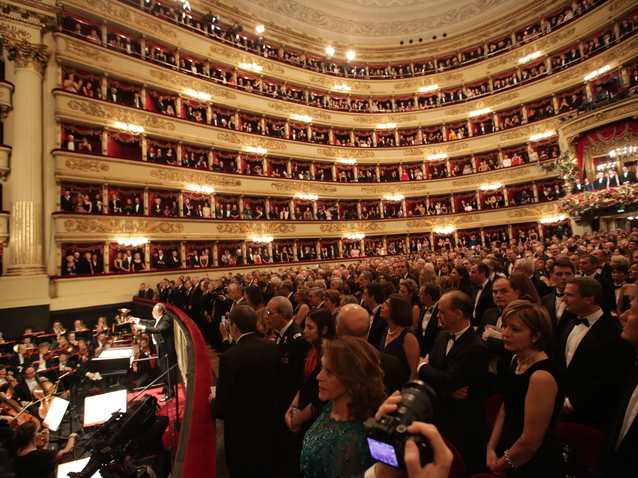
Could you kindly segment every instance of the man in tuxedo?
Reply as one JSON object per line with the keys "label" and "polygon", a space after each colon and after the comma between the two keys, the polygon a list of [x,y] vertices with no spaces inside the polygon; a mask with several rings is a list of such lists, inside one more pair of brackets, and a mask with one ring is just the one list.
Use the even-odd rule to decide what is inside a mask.
{"label": "man in tuxedo", "polygon": [[566,322],[561,334],[556,362],[564,377],[563,384],[565,397],[563,407],[563,420],[580,424],[603,430],[608,426],[614,412],[617,397],[635,359],[635,350],[620,338],[621,326],[599,307],[603,299],[603,289],[598,281],[587,277],[575,277],[567,282],[563,299],[567,311],[574,313],[577,317]]}
{"label": "man in tuxedo", "polygon": [[623,165],[623,172],[620,177],[620,184],[632,184],[638,182],[637,180],[636,173],[632,171],[625,165]]}
{"label": "man in tuxedo", "polygon": [[584,188],[581,182],[580,178],[577,178],[574,183],[572,187],[571,194],[578,194],[584,191]]}
{"label": "man in tuxedo", "polygon": [[294,298],[293,285],[292,281],[288,280],[283,280],[278,288],[278,295],[285,297],[290,301],[294,311],[298,304]]}
{"label": "man in tuxedo", "polygon": [[94,274],[100,274],[104,272],[103,261],[99,258],[98,254],[92,254],[91,259],[91,268]]}
{"label": "man in tuxedo", "polygon": [[17,347],[17,352],[10,356],[9,361],[9,369],[16,375],[23,373],[25,367],[30,366],[32,359],[24,357],[26,350],[26,345],[20,343]]}
{"label": "man in tuxedo", "polygon": [[133,107],[141,109],[143,108],[142,100],[139,92],[135,91],[133,94],[132,105]]}
{"label": "man in tuxedo", "polygon": [[586,277],[594,279],[599,282],[603,290],[603,298],[601,304],[602,309],[607,313],[610,313],[614,307],[614,291],[612,282],[601,275],[597,271],[599,264],[598,258],[593,255],[589,254],[581,257],[579,263],[579,267],[582,277]]}
{"label": "man in tuxedo", "polygon": [[68,150],[71,151],[77,151],[77,145],[73,135],[69,133],[66,140],[63,144],[63,148]]}
{"label": "man in tuxedo", "polygon": [[[275,296],[268,303],[266,307],[266,317],[268,324],[277,334],[275,342],[279,350],[282,367],[280,378],[278,409],[276,416],[283,418],[290,404],[304,381],[304,369],[305,361],[310,345],[306,340],[301,327],[292,320],[293,312],[292,305],[287,298],[280,296]],[[280,477],[299,476],[299,462],[303,437],[288,430],[283,419],[278,421],[280,442],[279,447],[278,472]]]}
{"label": "man in tuxedo", "polygon": [[112,194],[111,199],[109,203],[110,213],[113,214],[121,214],[122,210],[121,203],[117,195],[118,194]]}
{"label": "man in tuxedo", "polygon": [[606,189],[609,187],[608,180],[607,176],[602,172],[598,172],[596,176],[596,180],[593,183],[594,190],[599,190]]}
{"label": "man in tuxedo", "polygon": [[532,260],[528,259],[520,259],[516,261],[515,268],[515,272],[520,272],[524,274],[529,278],[536,289],[540,297],[542,297],[550,292],[549,286],[539,278],[536,274],[536,268]]}
{"label": "man in tuxedo", "polygon": [[562,330],[569,319],[575,319],[577,316],[571,312],[566,311],[566,303],[562,300],[568,281],[575,277],[575,266],[569,259],[560,257],[552,263],[550,271],[550,277],[555,286],[554,290],[542,297],[542,304],[548,311],[552,324],[552,338],[549,343],[548,348],[550,355],[555,356]]}
{"label": "man in tuxedo", "polygon": [[470,272],[470,277],[472,281],[477,288],[473,300],[474,304],[472,317],[473,317],[472,323],[478,326],[485,311],[495,306],[492,295],[492,283],[489,279],[490,270],[486,264],[481,262],[476,264],[472,265]]}
{"label": "man in tuxedo", "polygon": [[163,249],[158,249],[158,253],[156,257],[154,259],[154,265],[155,269],[159,270],[166,269],[167,267],[167,258],[164,253]]}
{"label": "man in tuxedo", "polygon": [[[166,304],[161,303],[156,303],[152,310],[152,320],[144,320],[137,318],[130,319],[133,328],[143,333],[149,334],[157,349],[158,355],[158,367],[161,374],[167,372],[171,367],[177,363],[173,332],[173,322],[171,317],[167,312]],[[165,401],[173,397],[173,388],[176,384],[178,375],[176,367],[162,378],[167,395],[159,401]]]}
{"label": "man in tuxedo", "polygon": [[608,249],[595,249],[591,251],[591,255],[595,256],[598,260],[598,265],[596,268],[596,272],[609,281],[612,281],[612,267],[610,263],[611,254]]}
{"label": "man in tuxedo", "polygon": [[429,354],[436,338],[440,330],[438,320],[438,303],[440,296],[440,290],[438,286],[435,282],[429,282],[420,287],[418,296],[422,305],[419,314],[419,319],[415,333],[419,343],[420,349],[420,356],[424,357]]}
{"label": "man in tuxedo", "polygon": [[381,306],[385,301],[385,288],[379,283],[369,283],[365,288],[362,296],[365,308],[367,309],[370,315],[370,321],[368,337],[368,343],[369,343],[376,348],[378,348],[385,330],[386,324],[384,320],[380,318]]}
{"label": "man in tuxedo", "polygon": [[[354,337],[364,341],[368,340],[369,319],[369,315],[366,309],[356,304],[347,304],[341,308],[337,317],[337,334],[339,337],[346,336]],[[381,369],[385,372],[383,379],[386,392],[388,396],[398,390],[400,391],[408,379],[397,357],[385,353],[379,352]]]}
{"label": "man in tuxedo", "polygon": [[[630,372],[629,377],[625,384],[613,419],[606,435],[605,446],[602,462],[604,471],[601,476],[605,478],[627,478],[634,477],[638,468],[638,456],[635,451],[638,447],[638,422],[636,418],[638,411],[638,367],[635,363]],[[635,290],[632,296],[631,307],[621,317],[621,322],[624,326],[620,337],[638,351],[638,294]]]}
{"label": "man in tuxedo", "polygon": [[216,419],[224,420],[225,459],[231,478],[275,477],[276,447],[277,422],[283,420],[283,416],[277,413],[277,404],[282,364],[278,346],[271,341],[261,338],[255,334],[257,327],[257,317],[253,307],[242,305],[235,308],[229,315],[230,333],[236,345],[222,354],[219,360],[219,376],[217,384],[216,396],[211,394],[209,398],[211,415]]}
{"label": "man in tuxedo", "polygon": [[430,354],[421,361],[418,367],[418,378],[433,387],[439,398],[433,421],[443,436],[449,439],[463,457],[468,475],[480,472],[485,468],[485,452],[487,441],[487,429],[483,407],[485,381],[488,363],[488,351],[484,341],[475,333],[470,322],[474,305],[471,298],[462,292],[457,290],[447,292],[440,298],[438,315],[440,323],[444,330],[438,334]]}
{"label": "man in tuxedo", "polygon": [[319,287],[314,287],[309,291],[308,298],[308,304],[311,310],[323,308],[323,289]]}
{"label": "man in tuxedo", "polygon": [[[33,396],[33,390],[39,384],[34,366],[29,365],[24,368],[21,379],[13,385],[13,389],[12,400],[19,403],[22,407],[26,407],[27,411],[32,415],[38,417],[38,404],[33,404],[31,403],[37,399]],[[41,380],[45,380],[45,378],[41,376]]]}
{"label": "man in tuxedo", "polygon": [[504,270],[506,275],[509,276],[514,270],[515,264],[518,257],[516,253],[513,249],[507,249],[506,252],[506,259],[504,263]]}
{"label": "man in tuxedo", "polygon": [[65,190],[63,195],[61,197],[61,202],[60,206],[62,211],[71,212],[73,212],[73,200],[72,198],[69,190]]}
{"label": "man in tuxedo", "polygon": [[200,267],[200,260],[199,255],[197,250],[194,250],[193,254],[190,257],[190,261],[189,259],[190,265],[190,267],[194,268],[196,267]]}
{"label": "man in tuxedo", "polygon": [[119,95],[118,90],[116,86],[112,86],[107,96],[107,100],[112,102],[119,103],[121,102],[121,96]]}
{"label": "man in tuxedo", "polygon": [[144,283],[144,282],[140,284],[140,289],[137,297],[140,298],[151,300],[153,299],[154,293],[152,289],[150,287],[149,283]]}
{"label": "man in tuxedo", "polygon": [[398,290],[400,281],[403,279],[411,279],[418,283],[418,279],[415,276],[411,274],[410,266],[407,260],[399,260],[395,265],[394,273],[395,271],[395,276],[392,281],[394,284],[396,289]]}

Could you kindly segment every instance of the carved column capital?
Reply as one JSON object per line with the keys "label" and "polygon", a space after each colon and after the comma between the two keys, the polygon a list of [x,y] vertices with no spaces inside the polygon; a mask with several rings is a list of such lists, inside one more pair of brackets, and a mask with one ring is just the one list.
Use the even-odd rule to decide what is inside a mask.
{"label": "carved column capital", "polygon": [[33,44],[26,40],[20,39],[9,39],[5,38],[3,42],[8,52],[8,59],[15,63],[16,68],[24,68],[32,70],[43,76],[49,59],[48,46],[41,44]]}

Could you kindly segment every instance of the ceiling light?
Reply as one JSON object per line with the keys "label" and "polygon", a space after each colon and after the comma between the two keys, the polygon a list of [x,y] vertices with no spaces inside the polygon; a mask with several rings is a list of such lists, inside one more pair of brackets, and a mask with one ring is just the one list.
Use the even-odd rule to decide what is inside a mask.
{"label": "ceiling light", "polygon": [[443,153],[437,153],[439,154],[430,155],[426,158],[429,160],[433,160],[444,159],[448,157],[447,154]]}
{"label": "ceiling light", "polygon": [[206,194],[211,194],[215,192],[214,188],[206,186],[198,186],[194,185],[196,186],[192,186],[189,188],[191,191],[198,192]]}
{"label": "ceiling light", "polygon": [[263,67],[255,63],[243,63],[239,65],[241,68],[249,70],[261,72],[263,69]]}
{"label": "ceiling light", "polygon": [[437,85],[431,85],[429,86],[421,87],[419,90],[419,92],[423,93],[431,91],[438,90],[439,86]]}
{"label": "ceiling light", "polygon": [[483,108],[485,109],[481,109],[470,112],[469,117],[471,117],[480,116],[491,112],[491,109],[489,108]]}
{"label": "ceiling light", "polygon": [[396,194],[398,195],[389,195],[385,197],[386,200],[391,201],[397,202],[402,200],[404,199],[404,195]]}
{"label": "ceiling light", "polygon": [[258,147],[248,147],[245,149],[249,152],[255,153],[259,154],[264,155],[268,153],[268,150],[264,148]]}
{"label": "ceiling light", "polygon": [[393,129],[397,127],[397,124],[395,123],[387,123],[383,124],[379,124],[377,125],[377,129]]}
{"label": "ceiling light", "polygon": [[536,141],[550,137],[555,135],[557,133],[553,131],[547,131],[547,132],[531,136],[530,135],[529,141]]}
{"label": "ceiling light", "polygon": [[253,237],[252,240],[253,242],[260,243],[269,243],[273,242],[273,237],[271,236],[260,236],[258,237]]}
{"label": "ceiling light", "polygon": [[354,240],[360,240],[365,238],[365,234],[361,233],[356,233],[354,234],[350,234],[346,236],[347,239]]}
{"label": "ceiling light", "polygon": [[631,145],[623,148],[619,148],[609,151],[609,156],[613,158],[617,158],[620,160],[626,160],[638,154],[638,147]]}
{"label": "ceiling light", "polygon": [[329,56],[333,56],[335,52],[334,48],[331,46],[327,46],[325,50],[326,54]]}
{"label": "ceiling light", "polygon": [[264,25],[260,25],[256,27],[256,32],[259,34],[263,34],[265,30],[265,26]]}
{"label": "ceiling light", "polygon": [[346,54],[346,58],[350,61],[354,60],[355,56],[356,56],[356,52],[354,51],[348,51]]}
{"label": "ceiling light", "polygon": [[132,124],[130,124],[124,123],[119,121],[114,123],[114,126],[119,129],[123,131],[126,131],[135,134],[140,134],[144,132],[144,127]]}
{"label": "ceiling light", "polygon": [[558,222],[560,222],[566,219],[566,217],[564,216],[555,216],[557,217],[544,218],[540,219],[540,223],[543,224],[548,224]]}
{"label": "ceiling light", "polygon": [[433,231],[436,232],[436,233],[445,235],[453,233],[456,229],[455,228],[451,226],[447,226],[447,227],[436,229]]}
{"label": "ceiling light", "polygon": [[292,119],[307,123],[313,122],[312,121],[313,119],[314,118],[308,115],[303,115],[293,114],[292,117]]}
{"label": "ceiling light", "polygon": [[542,52],[540,50],[521,58],[519,58],[518,63],[520,64],[528,62],[541,56]]}
{"label": "ceiling light", "polygon": [[186,94],[194,98],[205,101],[209,101],[213,98],[210,94],[197,91],[191,89],[187,89],[189,90],[186,90]]}
{"label": "ceiling light", "polygon": [[357,160],[353,158],[349,159],[345,158],[342,158],[338,160],[338,162],[344,164],[353,165],[357,163]]}
{"label": "ceiling light", "polygon": [[310,200],[315,201],[319,199],[318,195],[306,194],[297,194],[297,196],[299,199]]}
{"label": "ceiling light", "polygon": [[338,84],[333,86],[333,89],[337,90],[350,91],[351,91],[352,88],[346,84]]}
{"label": "ceiling light", "polygon": [[498,183],[493,184],[485,185],[484,185],[479,188],[484,191],[494,190],[498,189],[502,187],[502,184]]}
{"label": "ceiling light", "polygon": [[127,246],[131,246],[136,247],[140,245],[146,244],[149,242],[148,238],[144,237],[134,237],[131,235],[127,238],[121,238],[117,239],[117,243],[120,245]]}
{"label": "ceiling light", "polygon": [[606,65],[606,66],[592,72],[586,76],[584,77],[584,81],[588,81],[593,79],[610,70],[610,65]]}

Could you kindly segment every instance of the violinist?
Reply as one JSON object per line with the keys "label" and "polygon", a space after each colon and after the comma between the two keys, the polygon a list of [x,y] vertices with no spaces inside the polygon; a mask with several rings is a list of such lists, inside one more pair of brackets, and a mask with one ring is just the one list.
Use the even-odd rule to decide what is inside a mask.
{"label": "violinist", "polygon": [[77,342],[76,338],[75,331],[71,331],[67,333],[67,341],[75,348],[77,348]]}
{"label": "violinist", "polygon": [[98,356],[103,349],[107,341],[107,329],[101,330],[93,337],[90,348],[93,352],[93,356]]}
{"label": "violinist", "polygon": [[10,388],[10,384],[15,384],[16,381],[12,374],[5,365],[0,365],[0,392],[6,392]]}
{"label": "violinist", "polygon": [[[59,451],[38,447],[38,438],[37,425],[33,422],[26,422],[15,429],[14,436],[15,445],[18,449],[15,460],[15,474],[16,478],[49,478],[55,476],[57,464],[75,446],[75,440],[78,435],[75,433],[70,434],[65,448]],[[47,433],[42,434],[45,438]]]}
{"label": "violinist", "polygon": [[19,344],[14,348],[16,353],[12,355],[9,359],[9,363],[10,369],[15,374],[22,373],[23,369],[27,366],[31,364],[30,354],[27,354],[27,349],[25,344]]}
{"label": "violinist", "polygon": [[58,339],[54,347],[55,351],[66,351],[70,354],[74,352],[75,351],[75,347],[71,344],[69,343],[67,338],[66,335],[61,335]]}
{"label": "violinist", "polygon": [[32,361],[31,363],[36,369],[39,372],[43,371],[53,366],[53,362],[52,355],[50,352],[51,346],[48,342],[43,342],[38,346],[38,350],[31,357]]}
{"label": "violinist", "polygon": [[[21,406],[26,407],[31,415],[35,416],[39,415],[37,404],[32,404],[35,400],[33,393],[34,389],[40,385],[38,380],[36,377],[36,369],[30,365],[24,368],[22,378],[13,387],[14,392],[12,398],[14,401],[18,402]],[[47,380],[43,377],[41,377],[42,382]]]}
{"label": "violinist", "polygon": [[77,361],[73,358],[69,352],[63,349],[59,354],[58,362],[57,366],[59,367],[58,371],[59,375],[57,376],[64,378],[60,378],[61,390],[70,390],[71,387],[75,379],[75,374],[65,375],[77,369],[78,365]]}
{"label": "violinist", "polygon": [[91,358],[92,356],[91,352],[87,345],[86,341],[83,339],[79,339],[77,342],[77,349],[81,359],[84,360]]}

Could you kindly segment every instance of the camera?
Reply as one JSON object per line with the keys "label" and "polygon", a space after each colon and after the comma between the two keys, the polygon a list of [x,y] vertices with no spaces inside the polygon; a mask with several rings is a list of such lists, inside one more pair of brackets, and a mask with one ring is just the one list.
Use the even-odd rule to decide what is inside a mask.
{"label": "camera", "polygon": [[401,392],[402,400],[394,412],[381,416],[378,421],[373,417],[365,421],[364,425],[367,437],[368,446],[373,459],[402,470],[406,470],[404,459],[404,451],[407,440],[411,440],[418,446],[422,467],[433,460],[432,450],[426,437],[420,434],[412,434],[407,432],[407,428],[415,421],[431,423],[434,415],[434,404],[436,400],[436,392],[427,384],[419,380],[414,380],[406,383]]}

